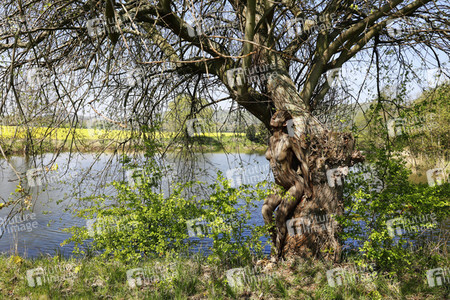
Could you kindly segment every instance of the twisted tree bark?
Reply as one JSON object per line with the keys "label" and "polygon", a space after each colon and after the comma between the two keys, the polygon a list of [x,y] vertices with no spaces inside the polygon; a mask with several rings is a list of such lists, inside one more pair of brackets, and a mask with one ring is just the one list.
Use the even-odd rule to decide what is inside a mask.
{"label": "twisted tree bark", "polygon": [[365,158],[357,151],[354,151],[354,140],[351,134],[332,132],[326,129],[307,109],[305,103],[297,92],[291,79],[283,74],[275,74],[268,80],[268,91],[276,110],[271,120],[272,137],[269,142],[269,148],[266,154],[273,172],[276,184],[283,188],[286,193],[276,189],[265,201],[262,211],[266,224],[274,224],[273,215],[276,208],[275,219],[276,227],[271,231],[272,240],[275,246],[277,258],[281,258],[288,254],[292,254],[332,259],[336,261],[340,259],[341,247],[338,236],[340,229],[333,216],[343,214],[342,187],[339,176],[344,174],[342,170]]}

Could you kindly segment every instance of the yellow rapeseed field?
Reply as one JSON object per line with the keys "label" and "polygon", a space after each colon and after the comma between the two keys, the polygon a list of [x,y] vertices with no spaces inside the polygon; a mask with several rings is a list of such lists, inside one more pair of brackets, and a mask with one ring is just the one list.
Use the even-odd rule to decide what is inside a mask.
{"label": "yellow rapeseed field", "polygon": [[[102,139],[111,140],[120,140],[129,138],[131,135],[131,131],[121,130],[88,129],[80,128],[57,128],[35,127],[29,127],[32,138],[37,139],[64,140],[68,138],[70,139],[74,137],[79,139],[90,140],[98,140]],[[0,137],[9,139],[13,138],[18,139],[22,139],[26,137],[26,128],[13,126],[0,126]],[[246,135],[243,133],[204,133],[202,134],[195,134],[195,136],[203,136],[219,138],[223,137],[242,136]],[[170,132],[159,132],[155,134],[159,138],[169,139],[176,136],[176,133]]]}

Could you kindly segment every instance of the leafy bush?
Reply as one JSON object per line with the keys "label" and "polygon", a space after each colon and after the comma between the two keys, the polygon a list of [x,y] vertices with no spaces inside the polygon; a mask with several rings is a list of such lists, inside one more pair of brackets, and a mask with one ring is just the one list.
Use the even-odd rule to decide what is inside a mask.
{"label": "leafy bush", "polygon": [[[405,162],[400,155],[404,145],[396,140],[388,140],[382,147],[374,141],[368,141],[367,149],[372,149],[366,153],[368,164],[355,166],[355,171],[350,173],[347,178],[344,191],[345,207],[345,214],[338,221],[343,225],[344,231],[342,237],[344,241],[356,243],[357,252],[363,259],[376,262],[377,266],[387,271],[404,272],[411,271],[417,258],[416,251],[411,251],[412,247],[419,251],[428,243],[436,242],[432,236],[435,231],[430,230],[448,218],[450,210],[448,198],[450,185],[446,183],[432,187],[425,184],[413,184],[408,179],[411,173],[406,167]],[[371,130],[376,130],[376,136],[387,136],[387,129],[383,127],[382,117],[375,111],[373,118],[378,125]],[[442,251],[436,246],[437,252]]]}
{"label": "leafy bush", "polygon": [[175,186],[172,192],[166,197],[161,193],[155,192],[155,188],[160,185],[162,173],[156,163],[149,160],[139,184],[134,188],[125,182],[111,182],[117,195],[109,196],[104,194],[100,197],[88,197],[81,200],[92,202],[91,207],[77,211],[76,216],[88,219],[86,227],[73,227],[68,230],[74,235],[64,243],[75,242],[75,253],[87,253],[80,246],[92,238],[91,248],[103,257],[114,257],[124,261],[138,259],[142,257],[175,256],[188,253],[189,249],[200,241],[190,238],[188,232],[188,225],[196,226],[195,221],[206,220],[205,229],[198,237],[212,240],[210,260],[225,260],[233,258],[245,260],[256,254],[261,254],[263,246],[259,240],[264,233],[264,228],[248,224],[253,210],[256,206],[255,202],[266,198],[266,189],[259,185],[256,189],[245,186],[231,188],[227,180],[219,173],[216,183],[209,186],[210,195],[200,200],[194,195],[186,196],[188,188],[205,187],[201,182],[191,182]]}
{"label": "leafy bush", "polygon": [[267,196],[269,191],[266,187],[266,182],[258,184],[254,187],[247,185],[243,185],[238,188],[234,188],[230,187],[229,182],[219,173],[216,183],[209,186],[213,193],[207,198],[201,202],[201,206],[200,213],[202,218],[209,221],[210,232],[204,235],[213,240],[212,254],[209,258],[210,261],[223,261],[228,259],[246,261],[256,254],[257,256],[262,254],[263,246],[259,239],[267,232],[265,227],[253,225],[249,224],[252,212],[257,208],[256,202],[264,200]]}

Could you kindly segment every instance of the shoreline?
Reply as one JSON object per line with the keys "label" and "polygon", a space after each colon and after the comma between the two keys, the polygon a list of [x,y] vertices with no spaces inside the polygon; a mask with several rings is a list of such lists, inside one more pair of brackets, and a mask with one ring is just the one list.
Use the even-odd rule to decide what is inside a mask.
{"label": "shoreline", "polygon": [[[63,153],[71,152],[90,153],[114,153],[118,152],[123,153],[143,153],[144,149],[142,145],[119,145],[124,142],[116,141],[106,141],[100,140],[87,142],[85,141],[71,143],[71,140],[64,143],[59,140],[54,140],[46,141],[37,146],[34,153],[27,153],[27,145],[24,140],[16,140],[10,143],[6,143],[0,140],[0,145],[4,151],[7,157],[14,156],[24,156],[36,154],[54,153],[58,152]],[[214,144],[200,144],[195,141],[190,149],[192,152],[209,153],[231,153],[254,154],[252,153],[264,154],[267,149],[267,145],[257,144],[252,143],[251,145],[240,140],[244,139],[240,137],[238,141],[218,141]],[[174,152],[184,149],[184,145],[178,143],[174,145],[168,146],[168,142],[158,148],[159,151]]]}

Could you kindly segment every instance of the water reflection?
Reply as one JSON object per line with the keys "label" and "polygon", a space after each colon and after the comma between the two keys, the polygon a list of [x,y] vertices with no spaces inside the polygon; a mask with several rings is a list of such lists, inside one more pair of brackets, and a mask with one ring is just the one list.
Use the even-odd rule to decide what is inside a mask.
{"label": "water reflection", "polygon": [[[27,220],[21,223],[23,230],[18,230],[8,217],[13,209],[18,209],[18,206],[0,209],[0,223],[5,223],[3,235],[0,239],[0,252],[11,254],[16,253],[23,256],[34,257],[44,254],[54,254],[58,252],[68,257],[73,249],[73,245],[59,246],[69,235],[61,230],[74,226],[85,226],[87,220],[73,216],[74,210],[89,204],[81,203],[76,199],[105,191],[109,195],[115,196],[115,189],[106,185],[114,180],[127,180],[127,170],[124,169],[119,157],[109,154],[100,155],[79,153],[75,154],[64,153],[55,159],[52,154],[47,154],[40,157],[39,163],[23,157],[12,157],[8,160],[14,168],[26,182],[33,182],[28,186],[24,184],[26,188],[30,188],[33,196],[31,210],[19,215],[20,220]],[[211,153],[197,155],[191,160],[180,160],[173,156],[167,156],[157,163],[165,166],[170,165],[171,173],[164,173],[160,192],[168,193],[174,178],[178,178],[182,181],[192,179],[212,183],[216,177],[217,171],[221,171],[224,175],[232,169],[241,168],[258,165],[264,172],[256,177],[261,180],[270,179],[270,174],[267,161],[263,155],[253,154],[235,154]],[[5,160],[0,160],[1,176],[0,197],[7,200],[16,189],[19,181],[16,175]],[[263,220],[260,212],[263,203],[257,203],[258,208],[252,214],[252,225],[263,225]],[[191,190],[190,192],[201,196],[206,190]],[[142,156],[137,156],[133,158],[137,163],[142,162]],[[209,241],[204,241],[203,246],[208,246]]]}

